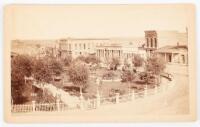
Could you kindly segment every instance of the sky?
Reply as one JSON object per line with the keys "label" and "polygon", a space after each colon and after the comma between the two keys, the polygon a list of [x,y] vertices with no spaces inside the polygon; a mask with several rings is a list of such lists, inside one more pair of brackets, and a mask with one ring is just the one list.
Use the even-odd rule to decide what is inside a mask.
{"label": "sky", "polygon": [[149,6],[145,5],[116,5],[118,6],[110,5],[79,5],[63,6],[59,5],[55,6],[32,6],[16,6],[12,8],[12,26],[13,39],[52,39],[72,37],[81,38],[99,38],[122,37],[144,37],[144,30],[170,30],[185,31],[187,24],[187,8],[183,5],[153,5]]}

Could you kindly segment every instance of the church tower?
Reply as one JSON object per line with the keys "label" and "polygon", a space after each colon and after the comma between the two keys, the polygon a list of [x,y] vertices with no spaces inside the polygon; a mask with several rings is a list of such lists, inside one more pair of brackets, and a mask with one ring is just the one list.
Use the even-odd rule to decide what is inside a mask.
{"label": "church tower", "polygon": [[145,31],[145,49],[147,53],[148,58],[158,47],[157,36],[157,32],[153,30],[149,31]]}

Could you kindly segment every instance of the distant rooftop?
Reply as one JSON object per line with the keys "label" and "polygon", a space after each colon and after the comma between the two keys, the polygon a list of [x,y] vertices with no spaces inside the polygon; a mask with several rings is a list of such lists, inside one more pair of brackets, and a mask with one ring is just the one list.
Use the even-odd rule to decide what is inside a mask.
{"label": "distant rooftop", "polygon": [[156,50],[156,52],[161,53],[175,53],[184,52],[188,50],[188,47],[185,45],[177,45],[175,46],[165,46],[160,48]]}

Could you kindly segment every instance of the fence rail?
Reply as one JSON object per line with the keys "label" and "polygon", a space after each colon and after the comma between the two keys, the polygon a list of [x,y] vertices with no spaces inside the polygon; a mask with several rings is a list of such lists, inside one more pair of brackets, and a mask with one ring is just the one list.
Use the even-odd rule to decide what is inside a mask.
{"label": "fence rail", "polygon": [[73,102],[66,104],[62,102],[58,101],[55,103],[37,104],[36,105],[34,100],[32,104],[26,105],[22,104],[18,105],[12,105],[12,107],[11,111],[14,112],[33,112],[46,111],[50,112],[57,111],[64,111],[78,109],[82,109],[86,110],[95,109],[102,105],[107,105],[121,103],[129,101],[134,101],[134,100],[146,97],[162,92],[162,91],[172,87],[174,83],[172,80],[169,84],[165,84],[165,85],[149,89],[144,89],[143,91],[135,92],[134,91],[131,93],[123,95],[119,95],[119,93],[116,94],[116,96],[108,97],[101,97],[93,99],[84,100],[84,99],[77,102]]}

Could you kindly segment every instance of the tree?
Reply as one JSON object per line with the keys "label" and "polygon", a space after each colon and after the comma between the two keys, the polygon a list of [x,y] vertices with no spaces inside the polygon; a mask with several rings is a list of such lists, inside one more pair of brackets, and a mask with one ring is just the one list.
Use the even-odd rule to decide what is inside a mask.
{"label": "tree", "polygon": [[82,96],[82,89],[86,87],[87,85],[89,74],[88,69],[82,61],[74,61],[71,65],[69,69],[69,73],[70,81],[72,81],[74,85],[79,87],[80,88],[80,92]]}
{"label": "tree", "polygon": [[110,69],[113,70],[117,70],[117,68],[120,64],[120,62],[118,58],[112,58],[112,60],[110,64]]}
{"label": "tree", "polygon": [[164,59],[161,57],[155,55],[153,56],[148,58],[147,61],[146,66],[146,70],[151,72],[156,75],[157,75],[164,71],[165,67],[166,67],[166,63]]}
{"label": "tree", "polygon": [[135,73],[134,73],[130,70],[127,70],[123,71],[123,72],[121,76],[122,82],[127,82],[129,87],[129,93],[130,91],[130,86],[131,82],[135,79]]}
{"label": "tree", "polygon": [[59,61],[55,59],[51,59],[49,62],[49,67],[52,73],[52,74],[57,76],[61,74],[63,71],[63,67],[61,61]]}
{"label": "tree", "polygon": [[101,61],[94,55],[88,55],[85,59],[86,64],[87,63],[97,64]]}
{"label": "tree", "polygon": [[82,55],[80,55],[74,60],[76,61],[80,61],[85,62],[86,61],[86,57]]}
{"label": "tree", "polygon": [[134,77],[135,79],[135,74],[130,70],[127,70],[123,71],[123,72],[121,76],[122,82],[129,82],[133,81]]}
{"label": "tree", "polygon": [[30,56],[24,55],[18,55],[14,57],[13,57],[11,61],[11,94],[13,101],[14,104],[21,103],[23,103],[29,100],[30,99],[31,87],[30,83],[27,82],[25,85],[25,81],[24,77],[26,76],[27,77],[31,76],[33,69],[32,62],[32,58]]}
{"label": "tree", "polygon": [[132,60],[133,65],[136,67],[141,67],[143,64],[144,60],[140,55],[136,54],[134,54],[134,58]]}
{"label": "tree", "polygon": [[34,78],[39,82],[45,82],[50,83],[48,82],[52,81],[52,72],[49,66],[48,65],[48,61],[40,59],[38,59],[34,61],[34,65],[33,72]]}
{"label": "tree", "polygon": [[114,75],[113,71],[106,71],[108,72],[104,72],[104,74],[102,76],[103,79],[108,79],[109,80],[114,78],[115,77],[115,73]]}
{"label": "tree", "polygon": [[146,70],[147,72],[151,72],[153,74],[158,76],[159,78],[158,79],[159,81],[157,82],[160,82],[160,73],[163,72],[166,66],[166,62],[165,62],[164,58],[154,55],[152,56],[147,59],[146,66]]}
{"label": "tree", "polygon": [[70,65],[72,61],[72,58],[69,54],[64,60],[63,58],[63,62],[65,66],[70,66]]}

